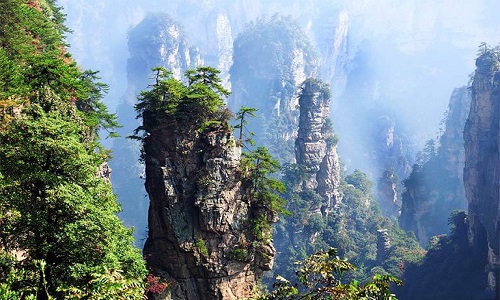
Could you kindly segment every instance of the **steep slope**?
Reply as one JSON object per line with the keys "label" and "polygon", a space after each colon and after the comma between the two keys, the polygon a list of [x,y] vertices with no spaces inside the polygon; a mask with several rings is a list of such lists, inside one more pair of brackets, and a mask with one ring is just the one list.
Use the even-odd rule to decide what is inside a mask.
{"label": "steep slope", "polygon": [[300,112],[298,133],[295,145],[295,154],[297,163],[304,171],[304,178],[301,184],[303,190],[314,190],[324,199],[322,203],[318,203],[309,208],[311,211],[325,215],[329,212],[334,210],[339,203],[341,198],[339,190],[340,182],[340,167],[339,158],[336,151],[336,142],[337,138],[334,133],[329,116],[330,95],[329,86],[317,80],[311,79],[307,79],[303,84],[299,99]]}
{"label": "steep slope", "polygon": [[234,43],[233,64],[230,70],[232,90],[232,94],[229,104],[235,111],[242,106],[258,108],[258,119],[248,128],[260,136],[256,141],[261,141],[269,147],[271,152],[279,157],[281,162],[289,162],[294,160],[294,154],[293,147],[297,132],[298,122],[298,101],[297,92],[299,87],[305,79],[314,75],[317,71],[317,60],[309,41],[298,25],[289,17],[280,17],[276,15],[269,19],[260,19],[254,23],[250,23],[246,29],[238,35]]}
{"label": "steep slope", "polygon": [[[251,159],[248,155],[242,160],[241,149],[234,137],[228,122],[231,114],[224,105],[223,98],[229,94],[222,87],[216,70],[206,67],[188,72],[185,85],[167,72],[158,70],[157,79],[151,90],[143,93],[137,108],[143,120],[143,156],[146,167],[146,187],[150,200],[148,223],[149,230],[144,252],[149,267],[155,275],[171,282],[171,299],[238,299],[251,297],[263,271],[271,269],[275,252],[271,238],[270,223],[276,221],[275,205],[266,197],[272,193],[268,186],[260,186],[262,169],[258,164],[264,163],[263,156],[259,157],[256,165],[248,164]],[[153,299],[169,299],[169,294],[151,295]],[[266,196],[262,196],[261,188],[265,189]]]}
{"label": "steep slope", "polygon": [[283,219],[276,227],[277,232],[274,237],[278,254],[276,260],[275,273],[290,278],[293,273],[293,262],[301,259],[319,249],[329,215],[338,215],[341,198],[340,185],[340,164],[336,149],[337,138],[333,132],[332,123],[328,116],[331,97],[330,86],[317,79],[309,78],[302,84],[298,98],[300,114],[297,135],[295,142],[295,164],[286,163],[284,175],[284,180],[287,186],[287,208],[292,212],[293,216]]}
{"label": "steep slope", "polygon": [[189,46],[186,40],[185,34],[181,29],[180,25],[166,14],[149,14],[139,24],[130,30],[128,37],[128,47],[130,54],[127,64],[127,91],[117,108],[118,120],[124,126],[117,131],[122,135],[114,140],[112,148],[114,158],[110,165],[113,170],[113,186],[123,205],[122,219],[129,225],[135,227],[136,244],[143,245],[147,229],[147,199],[143,184],[144,166],[137,160],[140,156],[140,146],[137,142],[127,138],[138,125],[133,104],[142,87],[148,86],[152,81],[150,73],[153,67],[161,66],[170,70],[176,78],[180,78],[187,69],[202,64],[202,59],[196,48]]}
{"label": "steep slope", "polygon": [[469,203],[469,239],[472,244],[476,244],[484,238],[482,235],[486,234],[488,249],[488,264],[485,270],[488,276],[487,289],[490,294],[499,296],[500,276],[500,181],[500,154],[499,150],[500,140],[499,122],[500,118],[500,48],[489,49],[485,48],[476,61],[476,70],[472,86],[472,100],[470,112],[464,131],[465,149],[465,158],[464,179],[466,195]]}
{"label": "steep slope", "polygon": [[466,86],[454,90],[451,96],[447,116],[443,121],[445,128],[440,137],[438,149],[432,140],[428,142],[425,150],[421,153],[419,162],[415,164],[409,177],[403,182],[406,189],[402,195],[402,205],[399,220],[401,227],[406,230],[414,232],[423,246],[427,244],[430,238],[436,235],[445,234],[449,232],[447,221],[451,212],[457,209],[462,210],[466,209],[466,202],[463,181],[463,171],[465,155],[462,133],[469,111],[471,99],[470,92]]}
{"label": "steep slope", "polygon": [[402,299],[453,299],[468,300],[472,299],[493,300],[499,299],[500,294],[499,285],[499,213],[499,154],[498,150],[499,132],[499,117],[500,49],[496,48],[491,49],[485,46],[476,61],[476,69],[471,88],[471,103],[463,134],[465,145],[465,166],[463,170],[463,178],[468,205],[468,215],[464,212],[454,211],[448,220],[451,227],[450,234],[436,237],[431,240],[431,247],[421,264],[407,266],[404,279],[407,283],[399,294]]}

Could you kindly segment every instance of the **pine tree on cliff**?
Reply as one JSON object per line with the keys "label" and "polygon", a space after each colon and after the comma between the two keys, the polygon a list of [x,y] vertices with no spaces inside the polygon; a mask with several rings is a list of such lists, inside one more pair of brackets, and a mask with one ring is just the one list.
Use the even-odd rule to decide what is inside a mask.
{"label": "pine tree on cliff", "polygon": [[[253,295],[255,288],[264,271],[271,269],[275,252],[272,242],[272,230],[271,223],[276,222],[278,213],[282,211],[283,203],[280,194],[283,190],[283,184],[270,176],[279,169],[279,164],[272,158],[264,147],[259,147],[254,151],[242,154],[242,146],[233,135],[234,128],[229,124],[232,115],[223,102],[229,93],[222,86],[216,69],[209,67],[201,67],[185,72],[185,81],[174,78],[173,73],[162,68],[155,68],[154,83],[151,88],[141,93],[136,109],[143,124],[134,132],[143,145],[143,158],[146,168],[146,188],[150,201],[148,238],[144,247],[145,256],[152,273],[175,283],[168,290],[148,295],[153,299],[167,299],[170,292],[173,299],[235,299],[248,298]],[[244,126],[244,119],[239,123]]]}
{"label": "pine tree on cliff", "polygon": [[146,270],[139,251],[132,246],[133,240],[131,233],[115,215],[120,209],[107,179],[98,174],[108,158],[107,152],[98,142],[98,129],[116,127],[115,117],[107,111],[100,99],[108,87],[98,82],[96,72],[81,72],[65,49],[63,38],[66,29],[62,23],[64,18],[52,0],[40,1],[9,0],[0,2],[0,118],[2,122],[0,126],[0,299],[139,299],[144,293],[143,280]]}

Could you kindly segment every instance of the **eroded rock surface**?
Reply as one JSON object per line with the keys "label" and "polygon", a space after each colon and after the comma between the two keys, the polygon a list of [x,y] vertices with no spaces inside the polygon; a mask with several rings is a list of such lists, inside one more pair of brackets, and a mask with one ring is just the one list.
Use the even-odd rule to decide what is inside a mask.
{"label": "eroded rock surface", "polygon": [[297,164],[303,166],[306,176],[302,184],[303,189],[315,190],[324,200],[323,207],[309,208],[312,210],[322,210],[323,213],[333,210],[340,200],[340,194],[339,190],[340,182],[340,164],[336,148],[335,135],[328,120],[330,100],[329,87],[314,79],[307,79],[302,88],[302,92],[299,98],[300,114],[298,134],[295,145],[295,149]]}
{"label": "eroded rock surface", "polygon": [[445,127],[439,140],[439,145],[437,149],[434,140],[428,141],[425,148],[421,153],[419,161],[415,164],[409,177],[404,181],[405,189],[402,195],[402,205],[399,220],[402,229],[413,231],[416,235],[422,246],[426,245],[431,237],[449,233],[448,218],[453,210],[465,210],[467,206],[463,181],[463,172],[465,156],[465,152],[462,134],[469,111],[471,96],[467,87],[462,87],[454,90],[451,96],[447,113],[444,122]]}
{"label": "eroded rock surface", "polygon": [[[237,147],[230,128],[200,133],[195,125],[173,121],[159,124],[158,129],[145,138],[144,149],[146,169],[146,189],[150,197],[149,220],[149,232],[144,252],[148,265],[154,274],[172,281],[171,299],[243,299],[251,296],[263,272],[272,268],[275,250],[270,241],[256,241],[250,230],[250,213],[253,208],[246,189],[240,168],[241,148]],[[144,122],[159,122],[154,117],[143,114]],[[169,299],[158,297],[154,299]]]}
{"label": "eroded rock surface", "polygon": [[500,155],[499,151],[500,139],[500,66],[499,49],[492,49],[484,52],[476,61],[476,70],[472,86],[472,100],[470,112],[464,131],[465,149],[465,161],[464,176],[465,190],[469,205],[469,239],[474,244],[481,240],[485,231],[488,244],[488,264],[485,270],[488,275],[488,290],[493,295],[499,295],[500,249]]}

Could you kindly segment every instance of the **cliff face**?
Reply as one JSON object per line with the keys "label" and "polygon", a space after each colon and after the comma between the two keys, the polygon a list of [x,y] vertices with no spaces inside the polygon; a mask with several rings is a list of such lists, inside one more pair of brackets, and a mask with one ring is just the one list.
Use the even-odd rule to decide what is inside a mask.
{"label": "cliff face", "polygon": [[263,137],[259,141],[266,145],[274,155],[280,158],[280,162],[294,162],[293,144],[296,137],[298,125],[298,89],[305,79],[315,75],[317,71],[317,61],[316,56],[309,41],[298,25],[290,18],[273,16],[270,20],[262,19],[249,25],[235,40],[233,56],[234,62],[230,70],[232,89],[230,105],[236,111],[242,106],[258,108],[258,120],[252,122],[250,129]]}
{"label": "cliff face", "polygon": [[444,120],[445,129],[439,140],[439,145],[437,149],[434,141],[430,140],[420,155],[419,161],[414,166],[411,174],[404,182],[405,190],[402,196],[402,203],[401,214],[399,218],[402,228],[413,231],[422,245],[426,245],[432,236],[449,233],[449,228],[447,220],[451,212],[457,209],[462,210],[466,209],[466,204],[463,180],[463,171],[465,152],[463,145],[462,133],[469,110],[471,99],[470,93],[466,86],[453,90],[450,100],[447,114]]}
{"label": "cliff face", "polygon": [[464,130],[465,150],[465,159],[464,178],[465,190],[469,205],[469,239],[474,244],[481,240],[485,231],[488,245],[488,265],[486,269],[488,276],[488,289],[493,294],[499,295],[500,237],[500,155],[499,151],[500,141],[500,131],[499,127],[500,115],[500,49],[485,49],[484,53],[476,60],[476,70],[472,86],[472,101],[469,116]]}
{"label": "cliff face", "polygon": [[378,174],[377,189],[377,200],[385,216],[394,218],[398,216],[400,202],[399,195],[401,191],[401,185],[398,178],[404,178],[410,173],[411,169],[407,152],[409,147],[403,143],[402,139],[396,131],[396,123],[389,117],[384,115],[374,121],[373,131],[372,135],[373,139],[373,147],[372,151],[375,163],[377,165],[375,169]]}
{"label": "cliff face", "polygon": [[[162,66],[171,71],[176,78],[180,78],[185,70],[191,68],[201,65],[203,61],[197,48],[189,46],[186,40],[185,33],[181,30],[181,26],[178,24],[166,14],[150,14],[143,19],[140,23],[131,30],[129,34],[128,47],[131,55],[127,63],[129,90],[131,84],[138,84],[142,83],[147,79],[152,67]],[[137,85],[141,87],[144,85]]]}
{"label": "cliff face", "polygon": [[129,225],[135,227],[135,234],[137,243],[142,245],[147,229],[147,200],[142,178],[144,177],[144,165],[137,160],[140,155],[140,145],[135,141],[125,138],[130,135],[138,124],[135,120],[136,114],[133,105],[141,89],[151,84],[151,68],[160,66],[172,71],[178,79],[189,68],[193,68],[202,63],[201,57],[195,48],[189,46],[181,27],[168,16],[164,14],[154,14],[146,17],[138,25],[131,29],[128,35],[129,57],[127,65],[127,91],[117,109],[119,123],[124,126],[118,130],[121,136],[114,140],[112,149],[114,158],[110,163],[113,173],[113,183],[114,189],[123,205],[123,211],[120,217]]}
{"label": "cliff face", "polygon": [[336,236],[338,227],[330,230],[333,226],[327,222],[341,218],[340,206],[342,199],[340,188],[340,164],[336,149],[337,138],[332,128],[332,124],[329,118],[330,94],[330,86],[316,79],[309,78],[303,83],[298,96],[299,108],[300,113],[297,137],[295,141],[295,156],[296,164],[290,164],[286,165],[283,179],[287,187],[286,197],[288,201],[287,208],[295,214],[283,220],[275,228],[276,232],[274,236],[277,252],[275,273],[292,279],[295,271],[293,265],[295,261],[299,260],[326,245],[339,248],[336,244],[329,239],[329,233],[334,231]]}
{"label": "cliff face", "polygon": [[377,182],[377,199],[380,205],[382,211],[385,216],[393,217],[398,216],[399,212],[400,199],[399,194],[400,186],[398,177],[393,168],[389,168],[384,171],[381,176]]}
{"label": "cliff face", "polygon": [[462,183],[465,160],[465,150],[463,144],[463,130],[469,113],[471,102],[471,93],[466,86],[453,90],[448,107],[447,116],[444,124],[446,128],[440,138],[440,146],[436,154],[445,160],[444,167],[448,174],[453,174],[453,179],[461,183],[454,186],[454,191],[448,197],[447,201],[454,201],[457,208],[462,209],[466,209],[467,205],[465,195],[464,187]]}
{"label": "cliff face", "polygon": [[[161,122],[153,115],[143,113],[145,127],[154,124],[158,129],[152,132],[144,141],[144,155],[146,167],[146,189],[150,197],[149,220],[149,234],[144,249],[144,254],[152,273],[172,282],[171,289],[171,299],[238,299],[250,297],[263,272],[272,268],[275,251],[270,240],[255,240],[254,234],[250,231],[251,223],[250,216],[255,208],[251,202],[240,167],[241,151],[237,145],[230,128],[220,128],[200,133],[197,126],[188,122],[169,121]],[[164,294],[154,299],[168,299]]]}
{"label": "cliff face", "polygon": [[306,189],[315,190],[324,200],[323,206],[311,207],[310,210],[317,211],[321,209],[323,213],[333,210],[340,200],[340,194],[339,190],[340,182],[340,167],[339,160],[336,149],[335,136],[328,118],[329,114],[330,97],[329,86],[321,83],[313,79],[309,79],[304,82],[299,100],[300,109],[300,113],[298,134],[295,145],[296,160],[298,165],[304,166],[305,177],[302,183],[302,189]]}

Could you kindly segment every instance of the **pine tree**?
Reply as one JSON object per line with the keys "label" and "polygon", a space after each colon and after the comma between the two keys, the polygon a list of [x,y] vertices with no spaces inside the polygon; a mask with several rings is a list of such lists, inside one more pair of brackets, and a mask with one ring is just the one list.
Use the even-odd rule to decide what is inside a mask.
{"label": "pine tree", "polygon": [[138,249],[134,248],[131,231],[123,226],[116,214],[120,209],[108,180],[98,174],[109,156],[98,141],[98,130],[116,127],[115,115],[109,113],[101,100],[107,86],[97,82],[96,72],[82,72],[66,50],[63,37],[66,29],[62,23],[64,19],[54,1],[36,1],[11,0],[0,2],[0,116],[2,122],[0,129],[0,299],[140,299],[144,292],[145,266]]}

